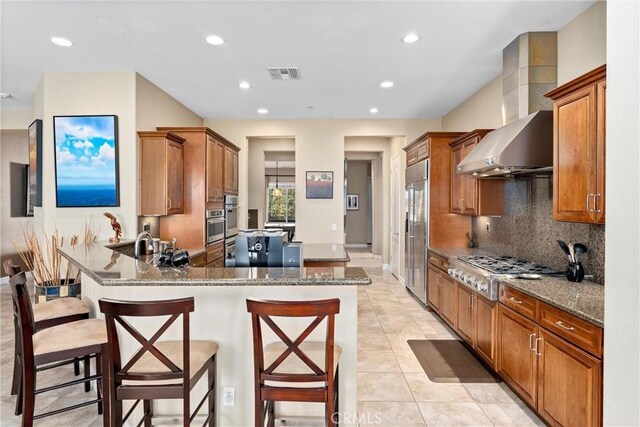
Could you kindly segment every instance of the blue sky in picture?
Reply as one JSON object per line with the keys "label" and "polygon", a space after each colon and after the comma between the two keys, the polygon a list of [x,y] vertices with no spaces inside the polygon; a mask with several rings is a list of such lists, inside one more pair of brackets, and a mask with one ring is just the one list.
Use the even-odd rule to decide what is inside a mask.
{"label": "blue sky in picture", "polygon": [[55,117],[56,170],[58,206],[104,206],[115,205],[116,176],[115,151],[115,125],[113,116],[92,116],[88,117]]}

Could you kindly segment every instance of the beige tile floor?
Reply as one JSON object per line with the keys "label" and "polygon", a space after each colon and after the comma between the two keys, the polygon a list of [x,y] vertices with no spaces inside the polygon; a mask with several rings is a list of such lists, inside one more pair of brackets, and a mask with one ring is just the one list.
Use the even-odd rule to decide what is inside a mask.
{"label": "beige tile floor", "polygon": [[374,282],[369,286],[360,288],[358,296],[358,418],[361,426],[524,426],[545,425],[503,384],[451,384],[435,383],[429,380],[407,343],[407,339],[456,339],[455,335],[433,314],[421,307],[407,292],[401,283],[389,272],[382,269],[381,262],[374,259],[368,250],[350,249],[351,265],[364,267]]}
{"label": "beige tile floor", "polygon": [[[358,343],[358,418],[360,426],[509,426],[543,425],[541,421],[503,384],[439,384],[430,381],[407,344],[407,339],[455,339],[451,331],[432,314],[418,305],[393,275],[383,269],[380,261],[374,259],[369,251],[350,249],[351,265],[364,267],[374,282],[369,286],[360,288],[358,296],[359,332]],[[12,312],[9,285],[0,285],[0,423],[1,427],[20,426],[20,418],[13,415],[15,397],[10,395],[13,349],[13,335]],[[36,413],[50,410],[93,398],[93,393],[85,393],[81,384],[62,390],[51,392],[36,399]],[[92,406],[34,422],[36,426],[74,427],[79,426],[101,426],[103,421]],[[63,367],[38,375],[38,388],[71,379],[72,367]]]}

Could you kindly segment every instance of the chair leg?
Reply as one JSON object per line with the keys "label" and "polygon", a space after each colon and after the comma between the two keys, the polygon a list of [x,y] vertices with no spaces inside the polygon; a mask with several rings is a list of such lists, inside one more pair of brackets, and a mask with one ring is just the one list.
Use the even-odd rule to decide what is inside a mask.
{"label": "chair leg", "polygon": [[20,364],[18,367],[18,373],[19,377],[18,382],[18,387],[16,395],[15,414],[17,416],[22,414],[23,405],[23,401],[24,387],[22,375],[22,367]]}
{"label": "chair leg", "polygon": [[11,395],[17,394],[21,375],[21,366],[20,362],[21,356],[21,348],[20,335],[18,332],[18,328],[14,323],[14,357],[13,376],[11,390]]}
{"label": "chair leg", "polygon": [[117,398],[112,401],[111,406],[112,406],[113,418],[111,422],[112,426],[119,427],[123,427],[123,401]]}
{"label": "chair leg", "polygon": [[35,367],[32,362],[24,361],[23,359],[23,372],[21,384],[22,392],[22,427],[33,427],[33,422],[35,402],[35,387],[36,383],[35,374]]}
{"label": "chair leg", "polygon": [[183,399],[183,427],[189,427],[190,425],[190,417],[191,413],[190,404],[190,398],[189,389],[188,387],[184,389],[185,396],[184,394]]}
{"label": "chair leg", "polygon": [[151,427],[152,425],[153,410],[152,401],[150,400],[145,400],[143,401],[144,421],[144,426],[147,427]]}
{"label": "chair leg", "polygon": [[[96,374],[100,376],[102,375],[102,362],[101,355],[97,353],[96,358]],[[103,397],[102,388],[102,380],[101,378],[97,380],[96,387],[96,391],[97,399],[101,399]],[[98,409],[98,413],[100,416],[103,412],[103,402],[99,401],[97,405]]]}
{"label": "chair leg", "polygon": [[[91,373],[90,372],[90,360],[89,356],[85,356],[83,359],[84,363],[84,377],[86,378],[90,377]],[[85,382],[84,385],[85,392],[89,392],[91,388],[90,382]]]}
{"label": "chair leg", "polygon": [[264,427],[264,422],[265,412],[264,403],[261,399],[259,382],[256,387],[255,397],[254,410],[255,414],[254,415],[255,427]]}
{"label": "chair leg", "polygon": [[77,358],[74,358],[74,375],[77,376],[81,373],[80,372],[79,358],[75,357]]}
{"label": "chair leg", "polygon": [[208,397],[209,420],[208,427],[215,427],[217,414],[216,413],[216,404],[217,392],[216,377],[217,359],[214,354],[212,364],[208,371],[208,389],[211,391]]}
{"label": "chair leg", "polygon": [[103,351],[98,356],[101,362],[102,377],[100,382],[100,386],[103,402],[103,427],[112,427],[112,411],[111,406],[113,403],[111,396],[111,387],[109,365],[108,355],[107,351]]}
{"label": "chair leg", "polygon": [[268,427],[275,427],[275,402],[270,400],[267,404],[268,420]]}

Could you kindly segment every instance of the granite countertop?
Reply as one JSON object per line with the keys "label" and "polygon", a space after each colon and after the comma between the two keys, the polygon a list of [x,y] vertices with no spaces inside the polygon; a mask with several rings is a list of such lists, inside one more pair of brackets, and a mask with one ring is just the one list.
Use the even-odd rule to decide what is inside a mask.
{"label": "granite countertop", "polygon": [[66,247],[60,250],[61,254],[84,273],[101,285],[110,286],[247,286],[267,285],[274,286],[292,285],[297,286],[330,285],[368,285],[372,281],[361,267],[252,268],[200,268],[186,267],[178,268],[153,266],[151,255],[140,261],[104,246],[105,242],[99,242],[85,245],[78,245],[74,248]]}
{"label": "granite countertop", "polygon": [[[572,314],[584,320],[600,327],[604,327],[604,286],[586,280],[579,283],[570,282],[563,277],[552,277],[544,276],[538,280],[528,280],[513,278],[506,278],[500,279],[500,283],[513,288],[538,299],[548,304]],[[495,255],[478,248],[443,248],[429,247],[429,250],[448,258],[470,255]]]}
{"label": "granite countertop", "polygon": [[309,243],[303,243],[303,260],[306,262],[349,262],[350,258],[343,244],[331,244]]}

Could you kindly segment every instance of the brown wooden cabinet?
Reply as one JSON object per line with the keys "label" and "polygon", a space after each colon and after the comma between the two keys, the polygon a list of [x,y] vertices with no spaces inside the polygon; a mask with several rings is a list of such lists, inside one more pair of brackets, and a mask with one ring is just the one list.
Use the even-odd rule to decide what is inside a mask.
{"label": "brown wooden cabinet", "polygon": [[439,288],[438,277],[440,273],[436,268],[429,265],[428,268],[428,277],[427,296],[428,304],[434,311],[439,312]]}
{"label": "brown wooden cabinet", "polygon": [[[546,304],[540,303],[535,306],[544,311],[543,315],[538,314],[538,318],[545,319],[545,323],[537,323],[501,303],[498,310],[499,339],[497,372],[516,392],[520,397],[537,410],[538,414],[548,423],[555,426],[598,426],[602,424],[602,361],[592,354],[551,332],[541,325],[557,325],[558,331],[567,330],[569,339],[584,344],[585,331],[600,328],[582,321],[567,313],[551,307],[545,308]],[[592,330],[591,335],[601,337],[601,335]]]}
{"label": "brown wooden cabinet", "polygon": [[536,406],[537,392],[537,371],[538,359],[534,351],[534,346],[538,331],[537,324],[503,305],[500,305],[498,311],[498,325],[499,335],[497,371],[508,384],[529,404],[534,407]]}
{"label": "brown wooden cabinet", "polygon": [[[207,245],[205,234],[205,210],[222,210],[224,199],[225,147],[232,147],[236,153],[240,150],[221,135],[207,127],[159,127],[159,131],[170,132],[184,138],[183,150],[184,154],[184,208],[183,215],[162,217],[160,221],[160,237],[166,240],[176,237],[182,247],[203,248]],[[237,175],[233,178],[237,184]],[[235,168],[237,170],[237,161]]]}
{"label": "brown wooden cabinet", "polygon": [[439,277],[438,281],[440,289],[439,302],[440,302],[439,313],[442,319],[452,327],[455,329],[456,325],[457,297],[457,285],[448,275],[443,273]]}
{"label": "brown wooden cabinet", "polygon": [[450,205],[450,211],[457,214],[487,216],[502,215],[503,211],[504,189],[504,179],[476,179],[467,175],[458,175],[456,171],[457,165],[464,159],[491,129],[478,129],[460,136],[449,143],[450,148],[451,164],[450,172],[451,176]]}
{"label": "brown wooden cabinet", "polygon": [[150,132],[138,132],[140,140],[140,215],[167,215],[184,213],[184,164],[183,145],[185,140],[179,136],[170,132],[162,131],[154,131]]}
{"label": "brown wooden cabinet", "polygon": [[227,145],[225,146],[224,163],[224,192],[228,194],[238,194],[238,151],[236,147]]}
{"label": "brown wooden cabinet", "polygon": [[191,257],[189,265],[192,267],[205,267],[207,263],[206,253],[202,253],[196,256],[192,257]]}
{"label": "brown wooden cabinet", "polygon": [[457,313],[456,330],[459,336],[472,346],[474,342],[474,330],[475,324],[473,304],[474,293],[464,285],[458,284],[457,295]]}
{"label": "brown wooden cabinet", "polygon": [[485,298],[469,288],[458,282],[457,297],[457,311],[456,330],[457,334],[471,346],[491,367],[495,367],[497,338],[496,334],[497,318],[497,310],[496,303]]}
{"label": "brown wooden cabinet", "polygon": [[220,242],[211,245],[207,247],[206,257],[207,267],[224,267],[224,242]]}
{"label": "brown wooden cabinet", "polygon": [[554,100],[554,154],[553,177],[553,216],[555,220],[572,222],[605,223],[605,131],[606,109],[606,66],[604,65],[555,89],[544,95]]}
{"label": "brown wooden cabinet", "polygon": [[206,151],[207,155],[206,170],[206,199],[207,203],[219,204],[224,202],[224,157],[225,143],[222,141],[210,135],[207,135],[207,146]]}
{"label": "brown wooden cabinet", "polygon": [[592,356],[539,327],[539,336],[540,340],[538,346],[539,361],[537,382],[538,386],[537,409],[540,415],[551,425],[564,426],[596,426],[601,424],[602,391],[602,362]]}

